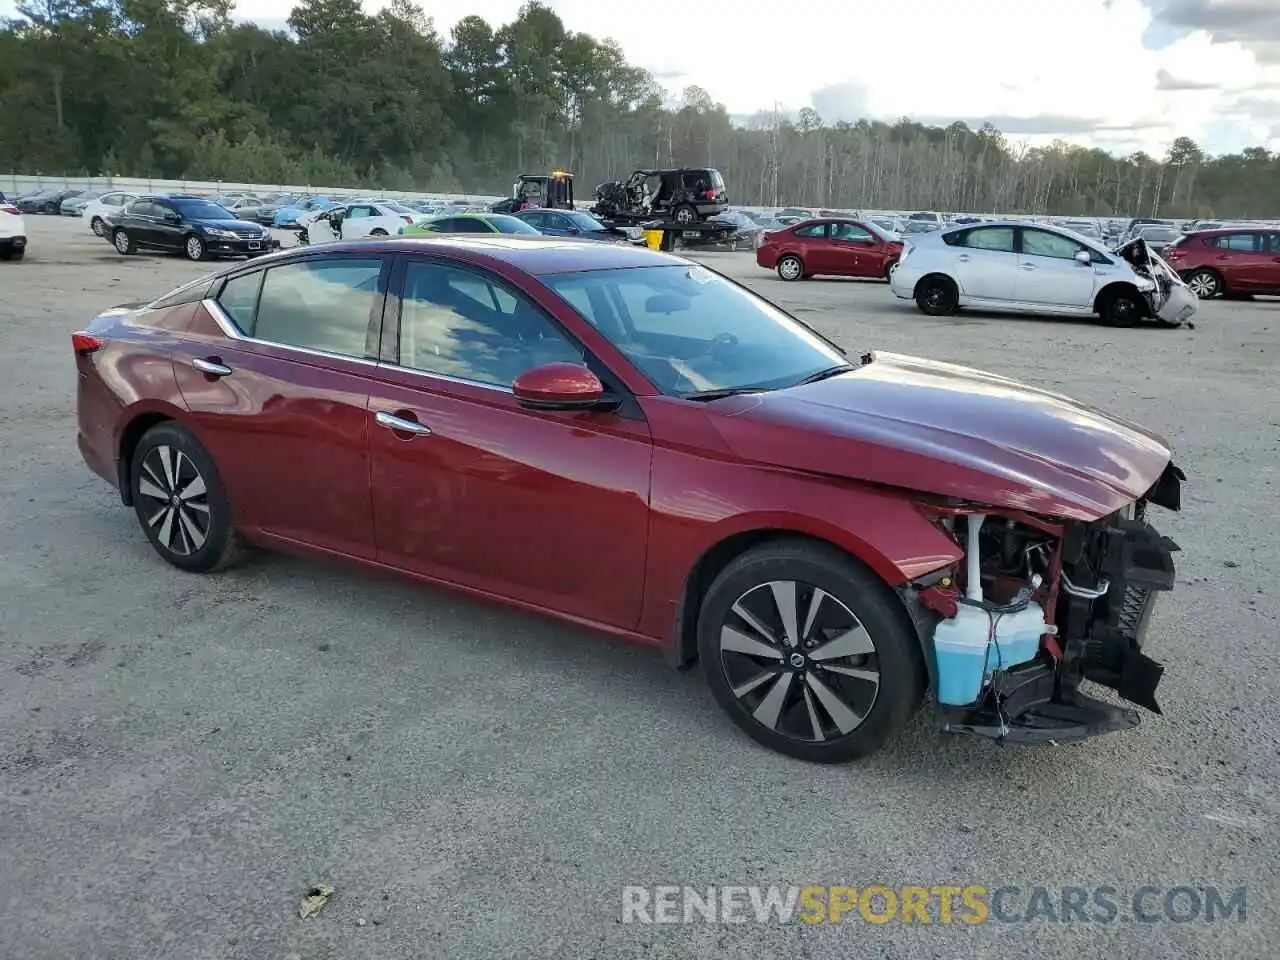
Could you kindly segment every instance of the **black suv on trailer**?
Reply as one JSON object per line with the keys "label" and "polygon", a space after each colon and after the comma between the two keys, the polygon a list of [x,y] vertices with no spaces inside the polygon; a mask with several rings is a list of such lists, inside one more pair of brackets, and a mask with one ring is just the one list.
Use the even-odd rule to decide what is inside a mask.
{"label": "black suv on trailer", "polygon": [[677,169],[643,169],[634,171],[626,181],[609,181],[596,187],[596,203],[591,212],[605,219],[649,217],[659,219],[670,219],[680,224],[692,224],[725,212],[729,204],[723,176],[715,168],[681,168]]}

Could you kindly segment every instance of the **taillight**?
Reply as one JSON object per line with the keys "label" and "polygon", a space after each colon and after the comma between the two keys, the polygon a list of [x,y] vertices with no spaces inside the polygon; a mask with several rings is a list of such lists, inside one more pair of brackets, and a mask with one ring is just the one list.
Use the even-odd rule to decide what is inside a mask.
{"label": "taillight", "polygon": [[707,200],[715,200],[718,193],[714,190],[706,190],[703,194],[703,198]]}
{"label": "taillight", "polygon": [[413,220],[412,216],[406,215],[402,215],[401,219],[408,224],[412,224]]}
{"label": "taillight", "polygon": [[101,349],[105,344],[102,340],[91,334],[81,331],[72,334],[73,351],[78,355],[85,356],[93,353]]}
{"label": "taillight", "polygon": [[14,215],[21,215],[21,211],[17,207],[13,206],[6,206],[2,208],[3,212]]}

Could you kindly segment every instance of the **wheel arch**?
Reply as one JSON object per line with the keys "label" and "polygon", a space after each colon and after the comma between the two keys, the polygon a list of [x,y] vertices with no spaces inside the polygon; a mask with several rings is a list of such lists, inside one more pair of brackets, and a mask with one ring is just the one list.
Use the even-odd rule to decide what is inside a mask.
{"label": "wheel arch", "polygon": [[1196,273],[1207,273],[1212,274],[1216,278],[1219,285],[1218,294],[1220,296],[1228,292],[1226,276],[1223,272],[1211,266],[1202,266],[1179,273],[1185,283]]}
{"label": "wheel arch", "polygon": [[958,294],[963,292],[958,282],[955,278],[944,272],[940,271],[932,271],[921,276],[917,281],[912,290],[912,297],[919,296],[919,292],[923,284],[929,281],[938,280],[944,281],[952,285]]}
{"label": "wheel arch", "polygon": [[[871,544],[847,531],[824,530],[799,518],[777,518],[742,529],[726,531],[706,548],[695,561],[685,577],[678,603],[671,637],[666,645],[669,660],[677,669],[687,670],[697,662],[697,624],[705,594],[718,575],[732,560],[746,551],[767,543],[782,542],[799,542],[819,545],[835,551],[855,564],[865,568],[901,601],[903,596],[897,590],[906,580],[898,563]],[[916,632],[912,616],[904,601],[901,605],[904,625]]]}
{"label": "wheel arch", "polygon": [[1093,302],[1093,312],[1100,315],[1107,299],[1120,292],[1131,293],[1143,304],[1149,309],[1149,305],[1142,293],[1135,284],[1127,280],[1118,280],[1107,283],[1097,294]]}
{"label": "wheel arch", "polygon": [[139,442],[145,433],[156,425],[167,422],[176,422],[185,427],[180,409],[166,404],[148,404],[132,407],[122,418],[115,443],[116,453],[117,487],[124,506],[133,506],[131,469],[133,456]]}

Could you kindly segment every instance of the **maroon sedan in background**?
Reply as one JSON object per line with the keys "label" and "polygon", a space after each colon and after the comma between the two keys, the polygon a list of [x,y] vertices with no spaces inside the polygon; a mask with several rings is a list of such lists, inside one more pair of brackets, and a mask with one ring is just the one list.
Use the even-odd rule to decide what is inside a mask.
{"label": "maroon sedan in background", "polygon": [[761,743],[794,756],[827,763],[867,755],[902,725],[946,670],[934,634],[977,616],[1039,622],[1021,664],[998,650],[984,679],[985,625],[978,637],[974,701],[945,708],[947,729],[1054,742],[1133,725],[1137,714],[1087,698],[1077,688],[1085,677],[1149,706],[1160,667],[1141,652],[1151,599],[1172,585],[1171,546],[1142,519],[1147,502],[1177,510],[1180,474],[1160,438],[1061,397],[953,365],[878,353],[850,360],[841,348],[736,283],[683,259],[638,248],[543,238],[477,237],[342,243],[293,250],[229,267],[151,302],[107,310],[74,337],[80,449],[89,467],[117,488],[159,556],[185,571],[216,571],[252,545],[331,555],[549,614],[660,647],[679,668],[700,660],[714,695],[736,723]]}
{"label": "maroon sedan in background", "polygon": [[856,277],[888,280],[891,268],[901,256],[903,243],[872,222],[849,219],[818,219],[805,221],[765,234],[756,252],[758,266],[776,270],[781,279],[791,281],[821,275]]}

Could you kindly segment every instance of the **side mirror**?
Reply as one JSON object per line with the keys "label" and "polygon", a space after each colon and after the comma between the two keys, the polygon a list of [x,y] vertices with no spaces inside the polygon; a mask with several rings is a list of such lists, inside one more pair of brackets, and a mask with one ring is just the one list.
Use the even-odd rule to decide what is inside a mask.
{"label": "side mirror", "polygon": [[568,229],[569,234],[574,235],[580,235],[582,232],[578,226],[574,225],[570,225]]}
{"label": "side mirror", "polygon": [[166,223],[178,223],[182,221],[180,215],[175,212],[170,211],[165,213],[163,218]]}
{"label": "side mirror", "polygon": [[598,377],[584,365],[566,362],[553,362],[533,368],[520,375],[513,383],[513,394],[524,408],[542,410],[582,410],[597,407],[605,398],[604,386]]}
{"label": "side mirror", "polygon": [[1082,250],[1075,253],[1074,258],[1077,263],[1084,265],[1091,265],[1093,260],[1091,252]]}

